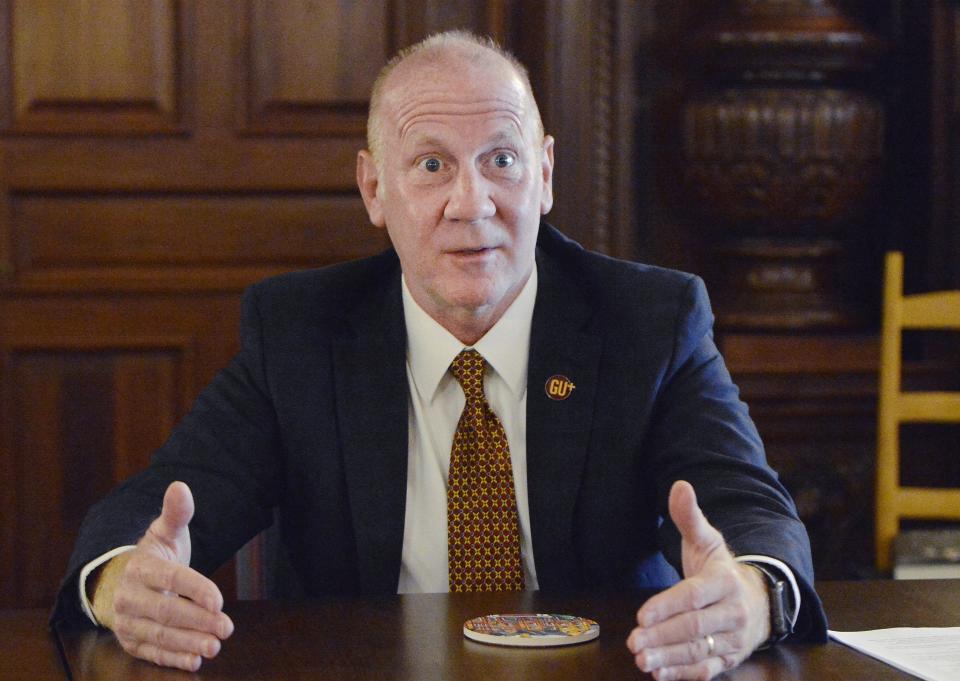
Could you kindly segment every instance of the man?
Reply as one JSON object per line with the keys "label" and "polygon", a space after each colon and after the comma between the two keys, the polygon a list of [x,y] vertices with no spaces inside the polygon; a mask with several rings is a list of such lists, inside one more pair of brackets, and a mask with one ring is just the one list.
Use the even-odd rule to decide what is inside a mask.
{"label": "man", "polygon": [[[545,136],[526,73],[512,58],[469,34],[454,32],[430,37],[389,63],[373,89],[367,150],[358,153],[357,180],[371,222],[388,231],[394,250],[374,258],[269,280],[248,290],[244,300],[241,353],[209,386],[146,471],[124,484],[89,512],[53,617],[81,622],[80,603],[93,593],[91,618],[112,629],[127,652],[160,664],[194,670],[216,653],[234,628],[208,573],[269,523],[276,506],[288,557],[307,594],[443,591],[462,587],[456,563],[459,459],[465,456],[460,424],[475,409],[493,429],[509,487],[503,525],[516,535],[495,550],[512,551],[511,588],[569,589],[668,586],[677,579],[664,554],[685,578],[641,605],[627,645],[639,668],[663,678],[712,678],[795,626],[797,638],[823,640],[826,622],[812,584],[808,539],[791,500],[765,462],[758,436],[712,342],[711,317],[702,283],[692,276],[606,258],[585,251],[539,220],[552,207],[553,138]],[[464,356],[472,358],[477,398],[456,368]]]}

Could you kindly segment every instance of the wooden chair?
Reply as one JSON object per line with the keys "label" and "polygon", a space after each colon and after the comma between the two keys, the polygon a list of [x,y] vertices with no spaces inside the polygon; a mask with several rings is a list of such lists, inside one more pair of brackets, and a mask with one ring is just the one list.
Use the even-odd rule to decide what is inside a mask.
{"label": "wooden chair", "polygon": [[900,461],[899,428],[901,423],[918,422],[960,423],[960,392],[901,392],[901,349],[903,329],[960,329],[960,291],[946,291],[903,296],[903,255],[896,251],[886,255],[879,383],[878,438],[876,488],[876,521],[877,567],[883,571],[890,570],[892,541],[899,531],[901,518],[960,520],[960,489],[905,487],[900,485]]}

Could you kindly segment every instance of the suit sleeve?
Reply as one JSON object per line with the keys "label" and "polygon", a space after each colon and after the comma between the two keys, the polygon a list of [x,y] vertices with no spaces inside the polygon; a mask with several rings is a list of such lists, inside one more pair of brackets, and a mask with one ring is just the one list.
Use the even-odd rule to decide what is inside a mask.
{"label": "suit sleeve", "polygon": [[661,515],[665,520],[660,531],[660,542],[667,559],[680,571],[680,537],[666,510],[671,484],[682,479],[691,482],[708,521],[720,530],[734,555],[761,554],[781,560],[794,571],[801,593],[801,608],[794,636],[797,640],[826,641],[826,621],[822,606],[813,586],[813,571],[809,538],[792,499],[766,461],[761,439],[714,343],[712,330],[713,318],[704,284],[699,278],[691,277],[681,298],[676,317],[672,355],[656,403],[649,442]]}
{"label": "suit sleeve", "polygon": [[185,481],[193,492],[196,510],[190,529],[192,545],[191,567],[209,575],[258,532],[269,525],[280,491],[279,463],[282,452],[275,414],[263,368],[261,326],[255,287],[244,295],[240,353],[201,393],[190,412],[176,428],[166,443],[154,454],[148,468],[118,486],[88,511],[83,523],[50,619],[54,625],[78,626],[90,624],[80,609],[77,581],[81,568],[91,560],[116,547],[136,543],[159,512],[166,487],[175,480]]}

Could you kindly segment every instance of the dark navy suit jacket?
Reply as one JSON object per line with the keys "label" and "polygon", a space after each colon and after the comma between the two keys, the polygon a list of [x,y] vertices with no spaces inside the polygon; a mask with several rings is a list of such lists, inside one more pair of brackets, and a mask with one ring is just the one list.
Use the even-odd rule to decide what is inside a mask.
{"label": "dark navy suit jacket", "polygon": [[[543,223],[536,252],[539,281],[530,342],[527,408],[528,490],[534,558],[540,589],[552,591],[662,587],[676,580],[680,562],[678,534],[666,514],[667,493],[675,479],[690,480],[709,521],[720,529],[734,553],[776,556],[792,567],[803,593],[799,636],[823,641],[826,620],[813,588],[809,541],[791,498],[766,463],[760,438],[712,340],[712,316],[703,283],[695,276],[613,259],[587,251]],[[81,565],[113,547],[135,542],[158,512],[164,490],[171,480],[185,480],[193,490],[197,512],[191,526],[194,567],[208,574],[277,516],[285,554],[306,595],[396,592],[401,560],[406,486],[408,403],[399,262],[393,251],[369,259],[277,277],[251,287],[243,297],[242,351],[212,382],[145,471],[122,485],[91,510],[83,525],[53,619],[80,623],[75,581]],[[554,375],[566,376],[576,387],[565,401],[549,399],[544,385]]]}

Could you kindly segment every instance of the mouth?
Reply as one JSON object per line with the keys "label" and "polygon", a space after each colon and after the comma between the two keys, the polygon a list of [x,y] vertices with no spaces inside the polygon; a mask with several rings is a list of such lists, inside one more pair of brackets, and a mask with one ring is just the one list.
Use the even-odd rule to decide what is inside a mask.
{"label": "mouth", "polygon": [[476,248],[472,248],[454,249],[447,251],[448,254],[463,257],[481,256],[495,251],[497,247],[478,247]]}

